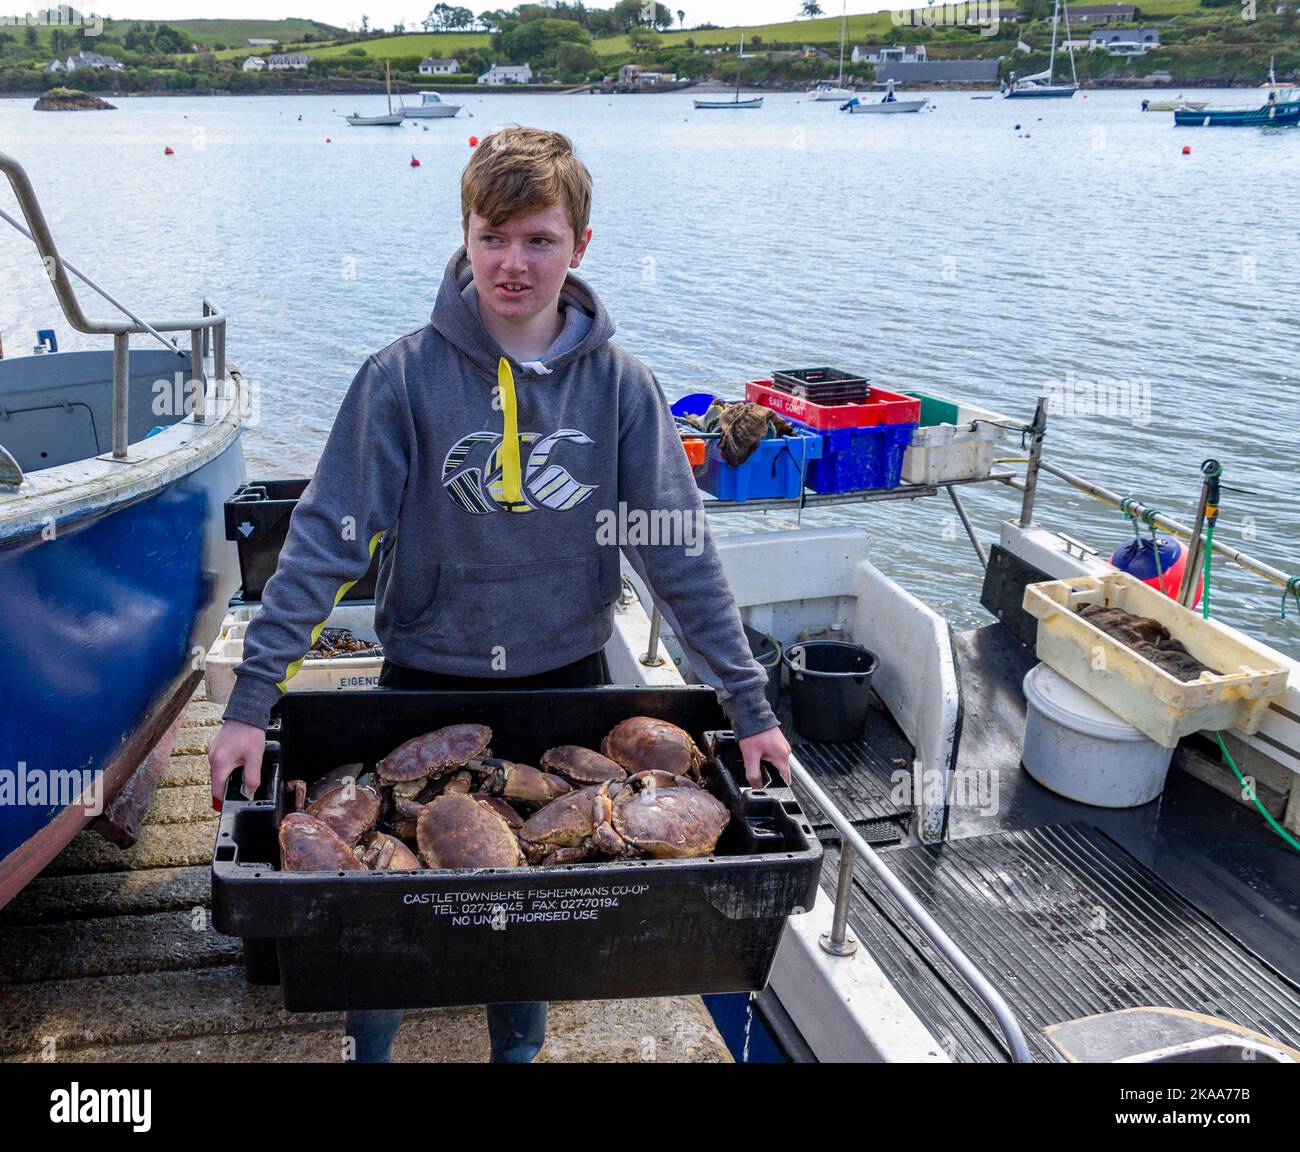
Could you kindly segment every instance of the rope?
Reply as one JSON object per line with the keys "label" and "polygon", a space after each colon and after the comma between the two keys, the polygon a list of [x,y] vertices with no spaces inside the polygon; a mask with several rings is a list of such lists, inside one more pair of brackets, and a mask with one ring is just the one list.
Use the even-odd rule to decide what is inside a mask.
{"label": "rope", "polygon": [[1139,521],[1147,525],[1151,536],[1151,543],[1157,578],[1157,587],[1163,592],[1163,571],[1155,518],[1160,515],[1159,510],[1149,506],[1144,506],[1136,497],[1126,496],[1119,501],[1119,510],[1132,524],[1136,544],[1139,552],[1143,546],[1139,525]]}
{"label": "rope", "polygon": [[1300,608],[1300,576],[1293,576],[1288,581],[1282,594],[1279,620],[1286,621],[1287,596],[1291,595],[1295,600],[1298,608]]}

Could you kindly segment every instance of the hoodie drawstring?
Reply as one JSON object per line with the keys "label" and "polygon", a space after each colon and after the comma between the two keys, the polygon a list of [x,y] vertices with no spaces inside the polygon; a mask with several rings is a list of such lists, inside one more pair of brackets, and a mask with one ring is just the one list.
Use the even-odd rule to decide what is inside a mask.
{"label": "hoodie drawstring", "polygon": [[514,377],[507,358],[500,357],[498,367],[498,389],[503,411],[503,437],[500,449],[502,473],[502,495],[498,503],[509,512],[525,512],[531,510],[522,497],[520,449],[518,435],[518,413]]}

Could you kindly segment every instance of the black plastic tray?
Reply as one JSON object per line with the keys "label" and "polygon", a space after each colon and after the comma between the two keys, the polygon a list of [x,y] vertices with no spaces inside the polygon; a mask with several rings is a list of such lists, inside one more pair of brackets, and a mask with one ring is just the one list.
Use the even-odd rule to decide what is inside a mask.
{"label": "black plastic tray", "polygon": [[[266,584],[276,570],[296,504],[310,482],[309,478],[251,481],[240,486],[224,505],[226,539],[236,543],[242,580],[241,590],[235,599],[240,602],[259,602]],[[376,548],[369,570],[343,597],[344,602],[374,600],[379,556]]]}
{"label": "black plastic tray", "polygon": [[870,390],[868,378],[853,375],[843,371],[826,367],[817,368],[778,370],[773,372],[772,385],[775,389],[818,404],[861,403],[867,400]]}
{"label": "black plastic tray", "polygon": [[[765,986],[787,916],[814,905],[823,851],[790,791],[745,788],[740,754],[712,689],[604,687],[532,692],[309,692],[286,694],[275,707],[258,798],[244,802],[232,778],[223,806],[212,872],[213,922],[219,932],[244,938],[247,977],[254,983],[281,983],[285,1008],[296,1011],[429,1007],[529,1000],[584,1000],[757,990]],[[542,750],[565,742],[593,746],[618,722],[635,714],[661,717],[683,726],[712,757],[705,770],[706,786],[731,809],[732,818],[712,857],[687,860],[634,860],[541,868],[299,874],[278,871],[278,822],[283,813],[282,779],[314,779],[342,762],[371,762],[415,735],[452,722],[480,722],[492,726],[494,755],[535,764]]]}

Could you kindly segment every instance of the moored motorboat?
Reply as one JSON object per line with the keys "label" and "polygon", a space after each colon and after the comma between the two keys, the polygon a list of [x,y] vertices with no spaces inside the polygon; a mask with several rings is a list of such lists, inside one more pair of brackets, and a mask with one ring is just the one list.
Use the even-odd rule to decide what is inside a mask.
{"label": "moored motorboat", "polygon": [[458,114],[463,106],[445,101],[437,91],[419,91],[420,102],[414,106],[402,106],[402,115],[406,118],[422,119],[435,118],[452,118]]}
{"label": "moored motorboat", "polygon": [[1266,101],[1260,105],[1225,106],[1175,109],[1175,126],[1205,126],[1279,127],[1300,124],[1300,88],[1270,89]]}
{"label": "moored motorboat", "polygon": [[891,79],[887,85],[887,91],[880,101],[864,102],[856,95],[841,106],[841,110],[856,114],[883,114],[914,113],[922,111],[929,103],[927,98],[915,100],[898,100],[894,91],[894,83]]}

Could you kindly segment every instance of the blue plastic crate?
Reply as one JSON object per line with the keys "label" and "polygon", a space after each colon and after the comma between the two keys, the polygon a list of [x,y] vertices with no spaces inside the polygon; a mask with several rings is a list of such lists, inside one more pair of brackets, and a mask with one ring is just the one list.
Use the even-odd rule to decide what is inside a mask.
{"label": "blue plastic crate", "polygon": [[903,460],[917,423],[891,424],[820,431],[798,421],[790,420],[796,429],[822,437],[822,450],[817,459],[810,461],[806,485],[818,494],[831,494],[863,489],[887,489],[897,487],[901,480]]}
{"label": "blue plastic crate", "polygon": [[763,440],[746,463],[738,467],[728,464],[723,460],[717,441],[710,441],[703,473],[697,481],[699,487],[722,500],[741,501],[774,498],[798,498],[802,492],[804,475],[810,473],[815,461],[823,454],[822,435],[814,430],[800,428],[797,435]]}

